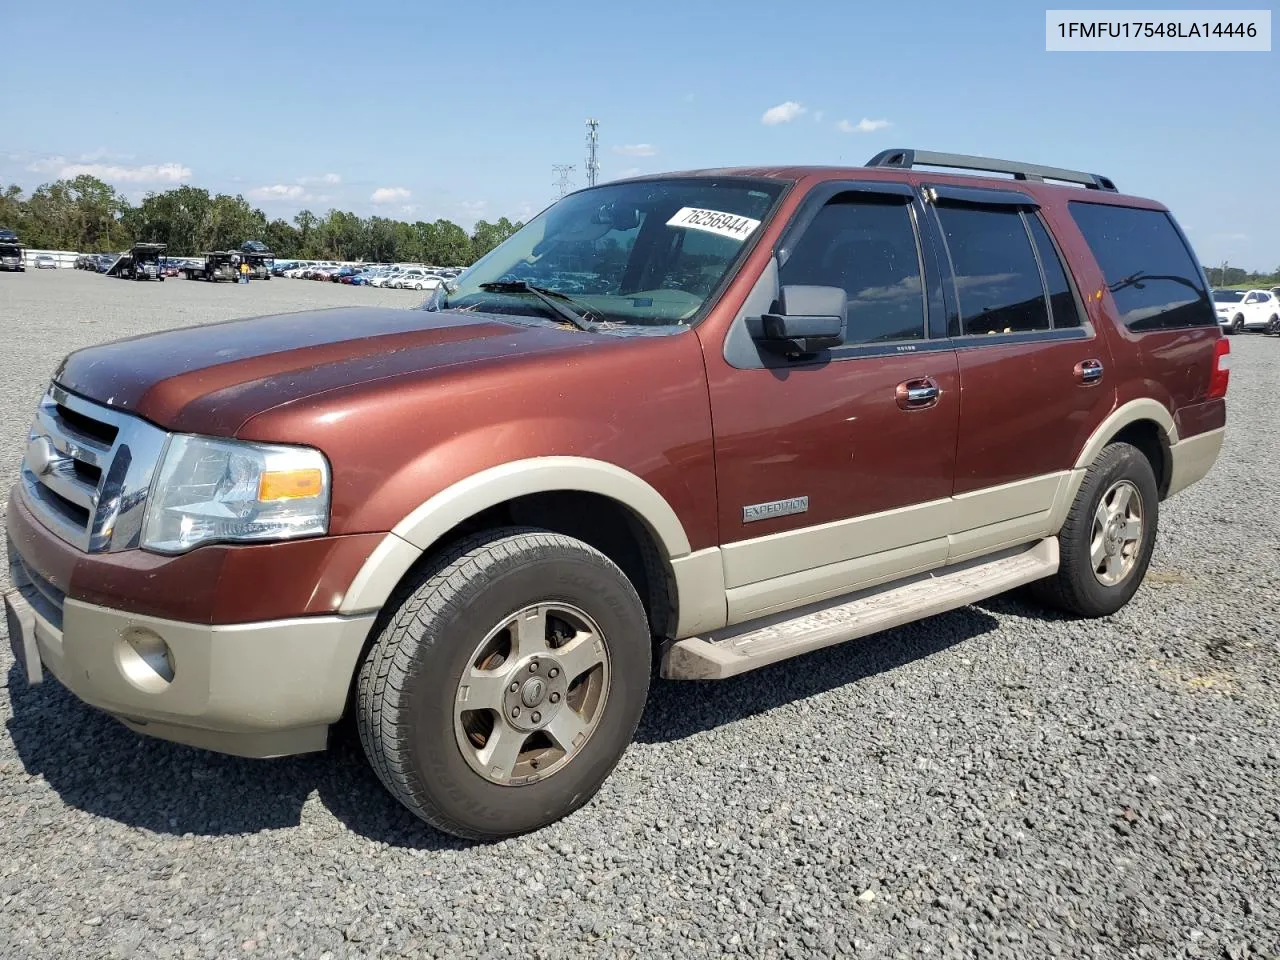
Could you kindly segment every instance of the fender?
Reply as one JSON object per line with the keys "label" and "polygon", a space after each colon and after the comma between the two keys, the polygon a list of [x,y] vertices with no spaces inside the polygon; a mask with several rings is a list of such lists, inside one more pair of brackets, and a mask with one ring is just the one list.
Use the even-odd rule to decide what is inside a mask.
{"label": "fender", "polygon": [[1178,441],[1178,431],[1172,416],[1164,405],[1152,398],[1141,398],[1127,402],[1114,410],[1091,435],[1074,464],[1074,469],[1083,469],[1091,465],[1107,444],[1125,427],[1140,420],[1151,420],[1161,428],[1169,445],[1173,447]]}
{"label": "fender", "polygon": [[1082,449],[1064,483],[1060,486],[1051,521],[1051,530],[1060,530],[1083,481],[1088,467],[1094,462],[1108,443],[1128,425],[1143,420],[1152,421],[1159,426],[1171,448],[1178,444],[1178,431],[1172,416],[1164,405],[1152,398],[1140,398],[1128,402],[1113,410],[1093,432]]}
{"label": "fender", "polygon": [[647,482],[631,472],[605,461],[569,456],[550,456],[517,460],[483,470],[460,481],[432,496],[401,520],[370,555],[348,588],[339,612],[347,614],[379,610],[400,580],[421,555],[456,525],[490,507],[524,495],[554,491],[576,491],[603,495],[626,506],[646,523],[673,567],[684,566],[675,562],[691,554],[691,545],[681,522],[667,501]]}

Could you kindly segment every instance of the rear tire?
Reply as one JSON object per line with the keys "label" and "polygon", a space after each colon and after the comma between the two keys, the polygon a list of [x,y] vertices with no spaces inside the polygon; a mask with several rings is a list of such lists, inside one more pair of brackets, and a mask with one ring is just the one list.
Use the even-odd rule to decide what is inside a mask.
{"label": "rear tire", "polygon": [[1126,605],[1141,585],[1150,561],[1158,527],[1159,494],[1152,466],[1140,449],[1126,443],[1113,443],[1105,448],[1087,472],[1059,535],[1060,565],[1057,575],[1031,585],[1031,594],[1042,603],[1075,616],[1091,618],[1111,615]]}
{"label": "rear tire", "polygon": [[608,558],[583,542],[541,530],[505,528],[470,537],[443,554],[388,602],[389,617],[361,666],[356,683],[356,722],[362,746],[379,779],[400,802],[433,827],[468,839],[491,839],[528,832],[558,820],[590,800],[613,769],[633,737],[647,698],[652,652],[645,612],[633,585]]}
{"label": "rear tire", "polygon": [[1280,335],[1280,315],[1273,315],[1270,319],[1268,324],[1267,333],[1270,335]]}

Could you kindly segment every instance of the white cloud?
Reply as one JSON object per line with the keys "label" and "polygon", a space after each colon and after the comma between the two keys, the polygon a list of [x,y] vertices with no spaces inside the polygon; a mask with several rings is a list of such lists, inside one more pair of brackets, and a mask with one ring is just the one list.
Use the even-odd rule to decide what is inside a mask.
{"label": "white cloud", "polygon": [[410,199],[411,195],[411,191],[405,188],[399,187],[382,187],[375,189],[371,196],[372,203],[378,204],[393,203]]}
{"label": "white cloud", "polygon": [[336,173],[327,173],[321,176],[306,176],[298,179],[298,183],[303,184],[322,183],[330,185],[336,185],[341,183],[342,179],[340,175]]}
{"label": "white cloud", "polygon": [[760,121],[765,125],[773,126],[792,121],[806,112],[806,108],[796,101],[787,101],[770,108],[764,112]]}
{"label": "white cloud", "polygon": [[656,148],[646,142],[638,144],[614,146],[611,150],[616,154],[633,157],[650,157],[657,154]]}
{"label": "white cloud", "polygon": [[856,124],[850,123],[847,119],[843,119],[836,123],[836,129],[844,133],[871,133],[890,127],[891,123],[884,119],[874,120],[864,118]]}
{"label": "white cloud", "polygon": [[258,199],[268,200],[273,199],[290,199],[295,200],[308,199],[305,189],[301,185],[293,184],[289,185],[281,184],[276,184],[254,188],[249,191],[250,195]]}
{"label": "white cloud", "polygon": [[[179,163],[146,164],[138,166],[130,166],[96,163],[63,163],[57,170],[59,178],[71,179],[81,175],[89,175],[104,181],[142,183],[179,182],[189,179],[192,175],[192,169]],[[37,164],[61,160],[61,158],[49,158],[32,165],[32,169],[36,169]]]}

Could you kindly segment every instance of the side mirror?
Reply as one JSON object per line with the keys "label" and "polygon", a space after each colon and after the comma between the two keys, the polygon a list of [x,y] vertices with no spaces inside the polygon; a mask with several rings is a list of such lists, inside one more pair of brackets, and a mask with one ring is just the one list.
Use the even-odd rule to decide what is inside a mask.
{"label": "side mirror", "polygon": [[753,339],[763,347],[790,357],[807,356],[842,344],[845,339],[847,308],[847,294],[842,288],[821,286],[783,285],[772,312],[761,315],[758,329],[753,329]]}

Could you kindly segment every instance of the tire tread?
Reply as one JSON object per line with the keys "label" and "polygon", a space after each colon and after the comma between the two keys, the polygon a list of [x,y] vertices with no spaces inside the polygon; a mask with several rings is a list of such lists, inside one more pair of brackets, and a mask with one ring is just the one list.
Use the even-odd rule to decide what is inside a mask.
{"label": "tire tread", "polygon": [[477,831],[443,813],[422,788],[408,758],[412,731],[402,720],[408,682],[429,658],[436,643],[430,625],[462,611],[464,593],[479,579],[487,578],[489,570],[548,551],[586,553],[613,569],[622,583],[630,582],[604,554],[574,538],[531,527],[505,527],[485,531],[459,540],[435,558],[419,577],[409,578],[389,599],[386,609],[393,612],[363,662],[357,678],[356,717],[360,742],[379,780],[396,798],[434,828],[472,840],[489,839],[496,835]]}

